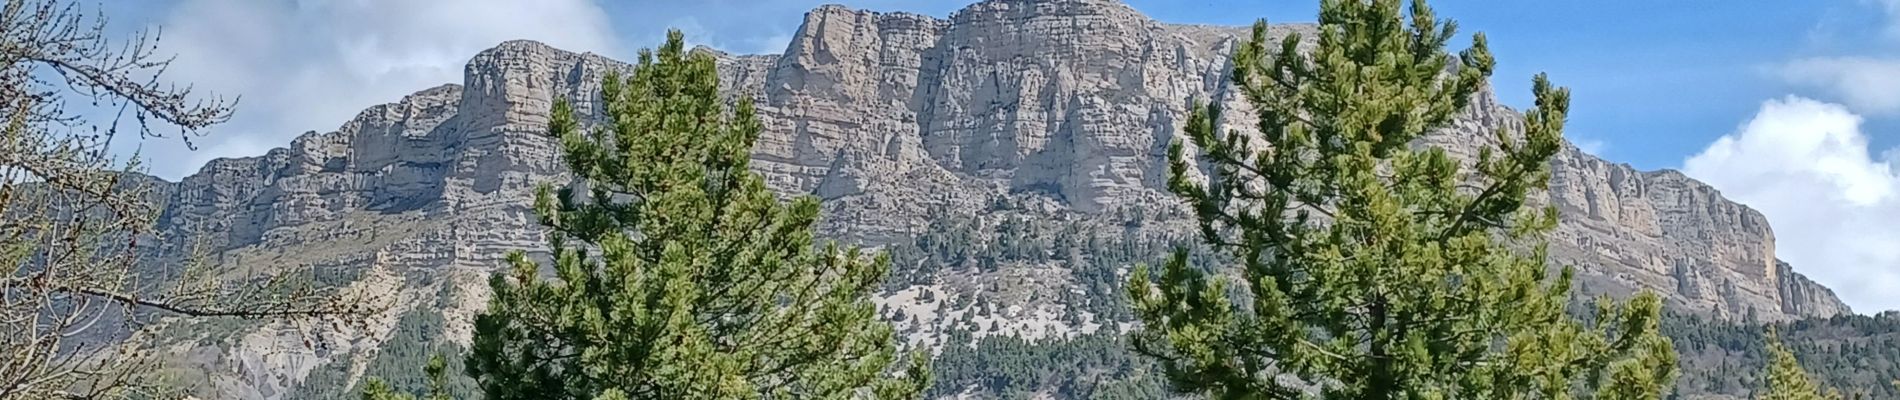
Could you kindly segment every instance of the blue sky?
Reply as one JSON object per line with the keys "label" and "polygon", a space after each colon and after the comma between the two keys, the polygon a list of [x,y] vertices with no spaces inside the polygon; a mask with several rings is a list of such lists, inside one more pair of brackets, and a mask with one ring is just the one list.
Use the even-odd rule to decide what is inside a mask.
{"label": "blue sky", "polygon": [[[1596,154],[1645,169],[1679,168],[1764,213],[1777,230],[1777,255],[1834,289],[1861,311],[1899,309],[1900,239],[1900,150],[1900,87],[1900,0],[1744,0],[1726,1],[1584,0],[1511,1],[1433,0],[1441,16],[1457,19],[1466,32],[1485,31],[1501,64],[1494,79],[1506,104],[1526,106],[1529,77],[1542,71],[1575,92],[1567,136]],[[191,152],[168,140],[144,143],[143,155],[155,160],[153,173],[173,179],[191,172],[213,157],[258,155],[306,130],[330,131],[368,105],[392,101],[416,90],[460,80],[462,63],[476,52],[507,39],[527,38],[622,58],[657,42],[669,26],[685,30],[689,40],[737,52],[779,52],[807,10],[834,1],[856,8],[946,16],[971,0],[705,0],[701,1],[511,0],[159,0],[111,2],[105,6],[117,30],[162,26],[165,36],[162,48],[180,55],[169,77],[226,95],[243,95],[237,118],[198,141],[202,148]],[[1133,7],[1163,22],[1244,25],[1260,17],[1277,22],[1311,22],[1317,0],[1127,0]]]}

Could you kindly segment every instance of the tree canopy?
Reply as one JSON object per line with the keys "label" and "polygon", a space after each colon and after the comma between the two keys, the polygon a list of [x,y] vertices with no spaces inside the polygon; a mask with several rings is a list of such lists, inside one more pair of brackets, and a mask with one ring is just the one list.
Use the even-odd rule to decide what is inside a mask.
{"label": "tree canopy", "polygon": [[[813,242],[818,201],[808,196],[782,203],[748,167],[750,150],[761,129],[750,100],[728,105],[720,98],[714,60],[707,54],[685,52],[681,33],[674,31],[657,51],[643,51],[630,77],[608,76],[602,84],[599,109],[605,120],[585,129],[570,102],[559,102],[553,109],[550,132],[560,139],[567,165],[582,184],[558,189],[542,187],[534,209],[550,230],[551,265],[519,252],[509,256],[510,270],[491,279],[494,295],[487,311],[478,317],[467,370],[489,399],[665,399],[908,398],[923,389],[928,375],[923,356],[899,357],[891,326],[877,318],[869,296],[888,272],[888,257]],[[555,280],[542,276],[550,268]]]}
{"label": "tree canopy", "polygon": [[158,224],[163,204],[137,155],[120,154],[114,140],[122,144],[157,138],[189,140],[232,117],[231,101],[191,92],[189,85],[176,85],[164,78],[171,59],[158,53],[157,36],[141,32],[121,41],[109,36],[102,12],[67,0],[7,0],[0,8],[0,400],[64,398],[110,399],[154,397],[172,392],[158,372],[168,360],[136,341],[120,339],[156,333],[158,317],[310,320],[337,316],[354,323],[375,304],[347,299],[292,274],[256,277],[222,273],[190,254],[165,248]]}
{"label": "tree canopy", "polygon": [[1135,337],[1137,349],[1161,360],[1176,390],[1230,399],[1659,398],[1675,377],[1675,358],[1668,340],[1656,333],[1660,299],[1645,293],[1619,305],[1604,299],[1588,323],[1566,315],[1572,272],[1567,268],[1551,277],[1542,236],[1556,225],[1556,210],[1529,201],[1549,181],[1548,160],[1559,150],[1569,94],[1540,75],[1534,79],[1535,107],[1522,114],[1521,129],[1502,127],[1481,133],[1496,142],[1471,160],[1456,159],[1440,147],[1417,145],[1420,138],[1443,129],[1479,95],[1495,64],[1482,33],[1454,57],[1444,49],[1456,32],[1456,23],[1438,18],[1424,1],[1328,0],[1321,3],[1317,44],[1306,52],[1297,33],[1271,47],[1263,20],[1234,55],[1233,82],[1253,110],[1258,132],[1220,131],[1224,111],[1217,106],[1199,107],[1185,128],[1189,143],[1176,142],[1170,149],[1171,187],[1196,212],[1204,241],[1236,258],[1237,272],[1210,275],[1179,257],[1154,274],[1143,267],[1130,276],[1128,290],[1144,327]]}

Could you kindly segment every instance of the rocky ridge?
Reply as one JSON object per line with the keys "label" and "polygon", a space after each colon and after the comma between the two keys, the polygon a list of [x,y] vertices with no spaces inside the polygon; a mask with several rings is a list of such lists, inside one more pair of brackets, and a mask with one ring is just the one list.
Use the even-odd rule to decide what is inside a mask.
{"label": "rocky ridge", "polygon": [[[925,227],[934,213],[974,213],[1001,197],[1036,204],[1041,214],[1106,219],[1128,208],[1167,208],[1165,150],[1196,101],[1220,102],[1244,117],[1246,107],[1229,86],[1227,53],[1248,33],[1242,28],[1159,23],[1113,0],[989,0],[942,18],[825,6],[811,11],[782,55],[737,55],[699,48],[716,58],[731,101],[755,100],[766,130],[754,149],[754,167],[781,193],[816,195],[824,201],[826,235],[872,245],[891,243]],[[567,181],[553,140],[543,135],[554,98],[571,99],[586,118],[597,116],[599,80],[629,65],[595,55],[570,53],[531,41],[511,41],[477,54],[467,64],[464,82],[422,90],[395,103],[371,107],[330,133],[311,132],[262,156],[216,160],[180,182],[160,184],[168,202],[161,224],[175,249],[205,248],[232,271],[318,270],[391,288],[406,300],[446,294],[454,305],[445,315],[451,340],[466,342],[469,317],[485,298],[483,278],[507,251],[542,246],[529,206],[535,185]],[[1725,318],[1789,319],[1850,312],[1832,293],[1775,258],[1773,232],[1758,212],[1723,198],[1715,189],[1673,171],[1640,171],[1567,147],[1554,161],[1549,201],[1564,213],[1552,242],[1552,259],[1578,268],[1587,292],[1617,294],[1645,288],[1666,294],[1673,307]],[[259,330],[209,361],[235,372],[227,392],[276,399],[304,377],[259,370],[336,360],[344,353],[286,346],[279,330]],[[1487,92],[1454,124],[1427,141],[1467,156],[1488,143],[1493,129],[1513,129],[1520,116]],[[1004,310],[1027,329],[1047,330],[1062,305],[1026,304]],[[318,333],[368,350],[389,337],[393,318],[364,332]],[[887,303],[912,302],[921,290],[958,290],[940,283],[895,291]],[[1275,25],[1272,36],[1312,31],[1311,25]],[[1161,236],[1186,225],[1178,221],[1144,227]],[[1060,286],[1060,277],[1023,280]],[[1245,120],[1228,120],[1223,125],[1242,130]],[[1098,329],[1091,321],[1075,331]]]}

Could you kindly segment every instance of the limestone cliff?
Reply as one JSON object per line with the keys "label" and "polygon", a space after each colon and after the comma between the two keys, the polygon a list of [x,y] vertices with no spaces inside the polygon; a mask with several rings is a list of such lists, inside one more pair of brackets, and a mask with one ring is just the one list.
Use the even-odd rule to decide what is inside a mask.
{"label": "limestone cliff", "polygon": [[[897,240],[925,225],[932,210],[973,210],[1000,197],[1053,199],[1052,210],[1088,217],[1131,207],[1174,207],[1165,190],[1165,146],[1178,135],[1192,103],[1210,101],[1245,110],[1229,86],[1227,55],[1247,31],[1240,28],[1164,24],[1112,0],[990,0],[942,18],[827,6],[811,11],[782,55],[734,55],[700,48],[716,58],[731,101],[756,101],[766,130],[756,145],[754,166],[776,190],[824,199],[827,235],[874,245]],[[586,118],[596,118],[599,79],[629,65],[590,54],[575,54],[528,41],[512,41],[473,56],[463,82],[422,90],[395,103],[371,107],[330,133],[311,132],[262,156],[216,160],[181,182],[161,185],[169,197],[163,223],[175,249],[197,246],[231,269],[257,273],[322,270],[377,283],[414,300],[446,292],[448,336],[465,342],[469,317],[485,296],[481,281],[505,252],[542,246],[529,206],[535,185],[567,181],[553,141],[544,135],[552,101],[570,98]],[[1710,187],[1673,171],[1639,171],[1567,147],[1554,161],[1549,199],[1564,215],[1552,244],[1553,259],[1578,267],[1590,292],[1620,294],[1639,289],[1658,290],[1683,309],[1732,318],[1782,319],[1849,312],[1831,292],[1776,260],[1773,233],[1760,213],[1723,198]],[[1485,92],[1455,124],[1427,141],[1467,156],[1488,143],[1494,129],[1515,129],[1519,116]],[[343,353],[275,345],[273,333],[244,341],[215,358],[234,369],[263,368],[259,354],[316,363]],[[298,374],[251,374],[229,381],[230,392],[273,398],[304,378]],[[393,319],[376,328],[337,337],[357,348],[372,348],[390,335]],[[1270,31],[1276,36],[1313,30],[1306,25],[1280,25]],[[1243,129],[1248,121],[1233,119],[1223,125]],[[427,306],[404,302],[394,312]]]}

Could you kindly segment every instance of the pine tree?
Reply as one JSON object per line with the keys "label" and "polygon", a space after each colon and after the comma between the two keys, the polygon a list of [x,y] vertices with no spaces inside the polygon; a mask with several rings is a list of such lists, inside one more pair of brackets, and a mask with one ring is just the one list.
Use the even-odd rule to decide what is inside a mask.
{"label": "pine tree", "polygon": [[[1143,267],[1130,276],[1128,289],[1144,328],[1135,337],[1137,350],[1161,360],[1175,390],[1225,399],[1420,399],[1561,398],[1660,399],[1675,376],[1675,355],[1668,340],[1658,334],[1659,297],[1642,293],[1621,306],[1601,298],[1589,323],[1566,315],[1572,270],[1550,277],[1542,236],[1556,225],[1556,210],[1526,201],[1549,180],[1547,161],[1559,150],[1569,93],[1538,75],[1533,82],[1536,107],[1524,114],[1522,128],[1493,131],[1497,142],[1466,165],[1436,147],[1413,145],[1423,135],[1446,126],[1483,87],[1495,63],[1481,33],[1455,59],[1444,50],[1456,24],[1438,19],[1422,0],[1403,7],[1398,0],[1325,0],[1321,6],[1317,46],[1303,54],[1298,34],[1289,36],[1270,54],[1264,20],[1234,56],[1233,81],[1257,111],[1259,136],[1218,131],[1222,109],[1199,106],[1185,130],[1201,154],[1190,160],[1183,142],[1171,146],[1172,188],[1196,212],[1205,242],[1232,255],[1240,265],[1236,274],[1210,276],[1190,266],[1182,250],[1156,276]],[[1190,173],[1200,164],[1212,169],[1204,184]]]}
{"label": "pine tree", "polygon": [[923,389],[927,377],[922,356],[901,367],[891,326],[878,320],[868,294],[887,273],[888,258],[832,245],[814,246],[813,225],[818,214],[818,202],[808,195],[783,204],[748,167],[750,149],[762,129],[749,100],[728,108],[720,97],[714,60],[708,54],[684,52],[681,34],[675,30],[657,51],[643,51],[631,77],[607,76],[600,95],[605,124],[585,131],[568,102],[554,105],[550,131],[560,138],[568,167],[585,183],[585,190],[542,188],[534,210],[549,228],[555,280],[542,278],[543,266],[520,252],[508,256],[513,270],[490,279],[494,294],[487,311],[478,317],[467,369],[489,399],[665,399],[908,398]]}
{"label": "pine tree", "polygon": [[[442,356],[438,355],[430,358],[428,364],[423,368],[429,383],[429,393],[427,397],[422,397],[421,400],[452,400],[449,394],[449,385],[446,360]],[[417,396],[400,393],[386,382],[376,378],[369,378],[359,397],[363,400],[417,400]]]}
{"label": "pine tree", "polygon": [[1765,372],[1766,378],[1765,393],[1758,397],[1762,400],[1840,400],[1844,398],[1838,391],[1822,389],[1821,385],[1814,381],[1798,362],[1794,355],[1779,338],[1777,334],[1771,331],[1766,338],[1770,359]]}

